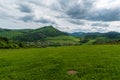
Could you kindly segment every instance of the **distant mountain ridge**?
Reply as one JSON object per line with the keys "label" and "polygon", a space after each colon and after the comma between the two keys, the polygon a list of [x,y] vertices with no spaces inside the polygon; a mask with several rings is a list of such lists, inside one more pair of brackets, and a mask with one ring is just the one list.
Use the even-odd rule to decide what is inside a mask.
{"label": "distant mountain ridge", "polygon": [[[0,37],[5,37],[10,39],[14,41],[27,42],[34,42],[38,41],[42,42],[41,41],[45,42],[46,41],[54,43],[60,43],[58,42],[65,44],[62,42],[66,42],[70,44],[71,43],[77,42],[80,43],[78,42],[87,43],[85,42],[89,43],[87,42],[92,43],[90,42],[94,43],[93,42],[99,43],[97,42],[101,43],[99,42],[103,43],[104,41],[104,43],[108,42],[106,43],[113,42],[111,43],[115,42],[119,42],[120,38],[120,33],[116,32],[109,32],[105,33],[95,32],[88,33],[82,32],[69,33],[60,31],[52,26],[44,26],[44,27],[36,29],[24,29],[16,30],[12,29],[14,30],[8,29],[1,29],[0,27]],[[79,41],[80,39],[81,41],[81,42]]]}
{"label": "distant mountain ridge", "polygon": [[117,36],[115,35],[120,35],[120,33],[118,32],[111,31],[111,32],[102,33],[98,32],[87,32],[89,33],[81,32],[77,32],[69,33],[70,35],[78,37],[83,37],[89,35],[94,36],[94,35],[98,36],[107,35],[112,35]]}
{"label": "distant mountain ridge", "polygon": [[111,31],[112,32],[102,33],[98,32],[88,33],[83,33],[79,32],[75,33],[71,33],[70,35],[75,36],[81,39],[80,42],[82,44],[88,44],[86,45],[91,44],[120,44],[120,33],[119,32],[115,32]]}
{"label": "distant mountain ridge", "polygon": [[87,35],[103,35],[112,34],[110,35],[115,34],[116,35],[120,34],[119,32],[112,32],[114,31],[104,33],[96,32],[87,32],[89,33],[83,32],[77,32],[69,33],[60,31],[52,26],[44,26],[44,27],[36,29],[4,29],[0,28],[0,36],[2,37],[6,37],[11,39],[12,38],[18,36],[24,35],[27,34],[25,35],[30,34],[35,34],[39,33],[45,36],[53,37],[54,36],[65,35],[69,35],[77,37],[83,37]]}

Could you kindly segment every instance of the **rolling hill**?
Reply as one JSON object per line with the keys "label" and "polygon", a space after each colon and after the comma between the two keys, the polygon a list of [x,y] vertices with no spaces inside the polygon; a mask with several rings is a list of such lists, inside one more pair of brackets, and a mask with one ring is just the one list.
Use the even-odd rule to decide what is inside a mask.
{"label": "rolling hill", "polygon": [[[31,42],[33,43],[32,44],[37,45],[39,44],[35,42],[40,42],[40,44],[55,45],[74,45],[79,43],[79,38],[77,38],[73,36],[72,36],[67,33],[60,31],[52,26],[46,26],[41,28],[35,29],[26,29],[16,30],[4,29],[0,29],[0,35],[1,37],[5,37],[10,39],[14,41],[20,42],[24,42],[26,43]],[[30,44],[31,44],[31,43],[28,43]]]}
{"label": "rolling hill", "polygon": [[18,30],[12,29],[1,29],[0,27],[0,36],[2,37],[6,37],[11,39],[15,38],[13,39],[17,39],[19,36],[19,38],[22,37],[20,38],[29,37],[34,39],[34,36],[41,37],[41,38],[48,37],[53,37],[61,35],[68,35],[64,32],[62,32],[56,29],[52,26],[46,26],[41,28],[35,29],[22,29]]}
{"label": "rolling hill", "polygon": [[60,45],[68,44],[66,45],[73,44],[77,44],[75,43],[80,44],[78,43],[83,44],[88,44],[86,45],[91,44],[89,45],[94,44],[120,44],[120,33],[116,32],[98,33],[100,32],[86,33],[82,32],[68,33],[67,33],[60,31],[52,26],[44,26],[44,27],[36,29],[22,29],[18,30],[2,29],[0,27],[0,37],[5,37],[10,39],[11,40],[19,42],[44,42],[48,44],[48,43],[51,44],[62,44]]}
{"label": "rolling hill", "polygon": [[86,45],[91,44],[120,44],[120,33],[116,32],[111,32],[103,33],[95,32],[91,33],[93,32],[89,33],[85,33],[77,32],[76,33],[72,33],[69,35],[75,36],[81,38],[81,42],[80,40],[81,44],[88,44]]}
{"label": "rolling hill", "polygon": [[28,32],[18,36],[13,37],[14,40],[23,41],[32,42],[40,40],[42,40],[42,41],[46,39],[44,38],[51,37],[62,36],[64,36],[62,35],[67,36],[67,33],[63,32],[60,31],[56,29],[52,26],[46,26],[38,29],[34,29]]}

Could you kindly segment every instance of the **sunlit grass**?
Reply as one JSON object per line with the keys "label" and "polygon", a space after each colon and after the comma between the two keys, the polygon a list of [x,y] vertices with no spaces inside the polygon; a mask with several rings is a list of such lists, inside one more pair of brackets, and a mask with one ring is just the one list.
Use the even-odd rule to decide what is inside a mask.
{"label": "sunlit grass", "polygon": [[[118,45],[111,45],[103,46],[105,45],[97,46],[89,46],[85,45],[87,46],[81,46],[63,47],[43,48],[25,49],[12,49],[6,50],[8,49],[2,50],[0,50],[0,80],[119,80],[120,78],[120,46]],[[77,72],[77,74],[73,75],[67,74],[67,70],[68,72],[70,70],[76,70]]]}

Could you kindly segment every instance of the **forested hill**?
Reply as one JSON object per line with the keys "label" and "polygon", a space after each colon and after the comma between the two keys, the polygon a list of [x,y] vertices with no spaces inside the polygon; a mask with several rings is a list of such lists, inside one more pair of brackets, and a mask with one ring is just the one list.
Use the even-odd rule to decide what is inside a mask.
{"label": "forested hill", "polygon": [[31,42],[41,40],[43,40],[48,37],[54,37],[63,35],[67,35],[67,33],[60,31],[56,29],[52,26],[46,26],[41,28],[28,31],[29,32],[22,33],[22,35],[20,35],[12,37],[12,39],[22,41],[26,41]]}
{"label": "forested hill", "polygon": [[60,31],[52,26],[46,26],[41,28],[35,29],[26,29],[16,30],[4,29],[0,29],[0,37],[5,38],[6,38],[10,41],[8,45],[5,41],[1,41],[1,46],[5,45],[3,46],[7,47],[11,46],[11,44],[15,43],[15,45],[12,45],[13,47],[17,45],[21,47],[21,46],[24,47],[24,46],[33,47],[49,46],[60,46],[71,45],[75,45],[79,43],[79,38],[77,38],[73,36],[71,36],[67,33]]}
{"label": "forested hill", "polygon": [[[54,46],[58,45],[56,46],[63,45],[74,45],[78,44],[82,45],[87,44],[87,45],[90,44],[94,45],[92,44],[120,44],[120,33],[116,32],[101,33],[97,32],[93,33],[86,33],[82,32],[70,33],[71,34],[64,32],[60,31],[52,26],[46,26],[41,28],[35,29],[26,29],[16,30],[4,29],[0,29],[0,37],[7,38],[10,40],[8,41],[17,42],[17,44],[22,43],[20,42],[29,43],[26,45],[31,45],[32,43],[32,47],[34,44],[34,46],[39,45],[37,46],[42,45],[50,45]],[[1,45],[6,44],[6,42],[5,41],[1,41]]]}
{"label": "forested hill", "polygon": [[67,33],[60,31],[56,29],[52,26],[46,26],[41,28],[35,29],[26,29],[16,30],[4,29],[0,29],[0,37],[4,37],[15,40],[24,41],[32,41],[41,40],[47,37],[52,37],[64,35],[67,35]]}
{"label": "forested hill", "polygon": [[93,33],[85,33],[81,32],[78,32],[74,33],[70,34],[70,35],[78,37],[81,39],[80,43],[83,44],[120,44],[120,33],[118,32],[113,32],[101,33],[97,32]]}

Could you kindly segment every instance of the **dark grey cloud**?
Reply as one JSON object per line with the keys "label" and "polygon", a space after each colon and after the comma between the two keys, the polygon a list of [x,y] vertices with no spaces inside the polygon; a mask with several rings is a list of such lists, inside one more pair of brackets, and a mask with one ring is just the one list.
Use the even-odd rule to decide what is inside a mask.
{"label": "dark grey cloud", "polygon": [[[118,30],[120,23],[119,24],[120,18],[120,5],[119,0],[113,0],[115,1],[109,0],[104,0],[106,1],[100,0],[36,0],[0,0],[0,24],[8,26],[13,26],[18,27],[15,25],[21,26],[25,26],[29,24],[30,28],[34,27],[35,26],[41,26],[49,24],[53,25],[55,24],[57,25],[59,29],[63,29],[69,31],[69,30],[74,31],[75,31],[75,29],[79,31],[103,31],[107,29],[108,31],[113,30]],[[13,24],[15,20],[17,22],[18,22],[17,24]],[[5,23],[6,21],[6,25]],[[66,28],[67,27],[69,28]]]}
{"label": "dark grey cloud", "polygon": [[[88,20],[101,21],[119,21],[120,19],[120,9],[118,8],[114,9],[105,9],[97,11],[94,12],[90,14]],[[96,14],[96,15],[95,16],[95,14]],[[88,15],[87,14],[87,16],[88,16]]]}
{"label": "dark grey cloud", "polygon": [[91,29],[95,31],[96,33],[96,31],[99,32],[106,32],[106,28],[98,27],[92,27]]}
{"label": "dark grey cloud", "polygon": [[69,22],[77,25],[85,25],[85,22],[77,19],[68,19]]}
{"label": "dark grey cloud", "polygon": [[98,26],[105,27],[109,27],[109,24],[105,23],[94,23],[90,26]]}
{"label": "dark grey cloud", "polygon": [[30,20],[30,22],[34,20],[34,16],[30,15],[26,15],[28,16],[25,16],[19,19],[25,22],[29,22]]}
{"label": "dark grey cloud", "polygon": [[75,6],[70,8],[70,9],[66,11],[66,14],[72,18],[77,19],[84,19],[86,16],[86,10],[81,8],[80,7],[79,5],[75,5]]}
{"label": "dark grey cloud", "polygon": [[37,20],[33,20],[36,22],[42,23],[45,24],[49,24],[47,23],[52,24],[56,24],[55,21],[50,20],[50,19],[41,18]]}
{"label": "dark grey cloud", "polygon": [[94,21],[120,21],[120,9],[106,10],[107,9],[103,10],[97,11],[90,13],[91,12],[86,12],[88,11],[84,9],[80,9],[80,8],[76,6],[72,8],[71,7],[72,11],[68,11],[67,14],[72,18],[78,19],[82,19]]}
{"label": "dark grey cloud", "polygon": [[90,1],[92,0],[81,0],[81,3],[78,3],[78,0],[70,1],[72,0],[60,0],[59,3],[61,4],[61,8],[62,8],[65,14],[69,16],[69,18],[74,19],[81,19],[93,21],[120,21],[120,9],[119,7],[107,9],[106,8],[104,9],[99,9],[101,10],[97,9],[99,10],[94,9],[93,5],[94,5],[95,0]]}
{"label": "dark grey cloud", "polygon": [[28,5],[23,4],[19,4],[19,8],[18,8],[21,12],[30,13],[32,12],[31,6],[30,8]]}
{"label": "dark grey cloud", "polygon": [[70,17],[73,19],[85,19],[89,16],[87,16],[89,12],[89,11],[93,5],[93,0],[92,1],[88,0],[81,1],[81,3],[78,3],[78,0],[73,1],[69,0],[68,1],[66,0],[60,0],[60,3],[62,7],[62,9],[65,9],[63,11]]}
{"label": "dark grey cloud", "polygon": [[55,24],[56,24],[56,22],[52,20],[44,18],[43,17],[39,19],[35,19],[34,16],[30,15],[26,15],[28,16],[25,16],[19,19],[25,22],[35,22],[45,24],[52,24],[50,25]]}

